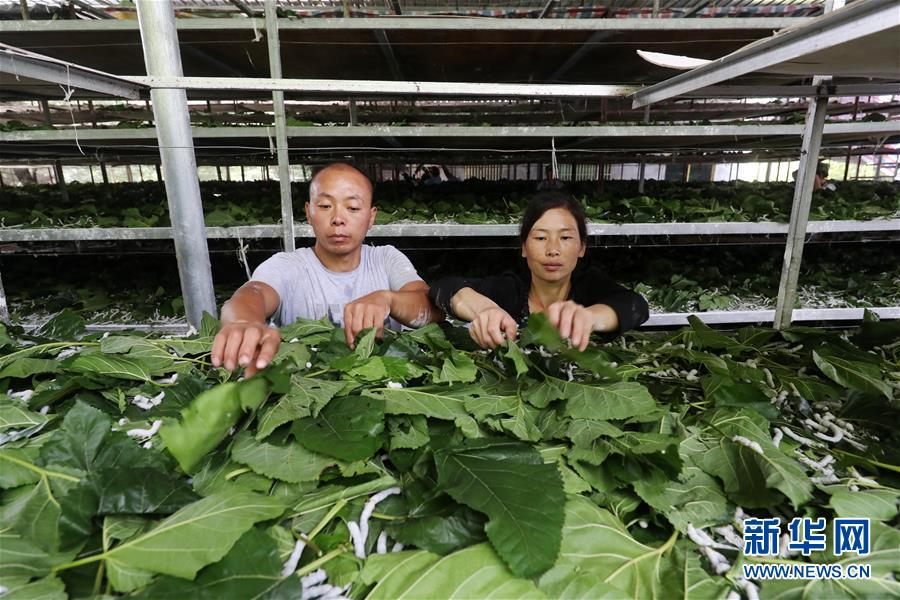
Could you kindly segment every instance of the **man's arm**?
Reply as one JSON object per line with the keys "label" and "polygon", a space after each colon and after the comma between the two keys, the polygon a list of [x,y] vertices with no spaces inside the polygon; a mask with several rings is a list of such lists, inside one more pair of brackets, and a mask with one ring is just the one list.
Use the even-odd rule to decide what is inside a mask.
{"label": "man's arm", "polygon": [[348,346],[354,347],[356,336],[364,329],[375,327],[379,336],[388,316],[405,325],[417,328],[432,322],[437,322],[443,319],[443,314],[432,305],[428,298],[428,286],[423,280],[417,280],[405,284],[398,291],[380,290],[366,295],[346,305],[344,311],[344,322],[345,336]]}
{"label": "man's arm", "polygon": [[232,297],[223,307],[221,313],[221,329],[214,340],[211,356],[212,364],[217,367],[223,366],[230,371],[240,366],[245,368],[245,376],[251,376],[268,365],[276,354],[280,345],[280,333],[267,325],[267,318],[276,311],[280,303],[280,297],[273,287],[260,281],[251,281],[239,288]]}

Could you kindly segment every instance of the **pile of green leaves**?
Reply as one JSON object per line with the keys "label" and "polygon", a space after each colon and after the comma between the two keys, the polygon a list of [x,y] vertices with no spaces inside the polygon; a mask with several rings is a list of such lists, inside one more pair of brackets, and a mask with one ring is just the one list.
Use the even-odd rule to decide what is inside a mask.
{"label": "pile of green leaves", "polygon": [[[569,182],[567,189],[582,201],[590,221],[612,223],[789,221],[793,186],[785,183],[743,183],[688,184],[656,181],[647,183],[645,195],[638,194],[636,182],[605,182],[601,192],[596,182]],[[62,202],[57,186],[37,185],[4,189],[4,204],[0,212],[0,225],[8,227],[137,227],[169,225],[164,187],[156,182],[108,184],[69,184],[69,203]],[[414,187],[406,183],[382,182],[376,184],[375,199],[379,209],[377,224],[398,222],[517,223],[535,190],[535,182],[470,180],[433,187]],[[280,216],[278,182],[227,182],[211,181],[200,183],[207,226],[229,226],[279,222]],[[835,193],[822,192],[815,195],[810,214],[812,220],[900,218],[900,182],[844,182]],[[294,212],[301,219],[308,194],[307,183],[293,184]]]}
{"label": "pile of green leaves", "polygon": [[[653,311],[687,312],[694,311],[762,309],[775,307],[784,253],[780,247],[727,247],[629,249],[620,260],[615,253],[600,263],[616,269],[619,280],[645,296]],[[846,245],[807,245],[801,267],[795,308],[817,308],[895,306],[900,305],[900,263],[885,260],[895,249],[889,244],[855,244],[850,251]],[[852,252],[853,260],[847,261],[848,251]]]}
{"label": "pile of green leaves", "polygon": [[[206,362],[217,324],[210,317],[190,339],[86,334],[78,317],[65,311],[33,336],[0,330],[0,408],[1,516],[0,577],[12,598],[55,598],[126,594],[144,598],[300,598],[304,577],[320,569],[351,598],[444,597],[562,597],[721,598],[741,586],[739,551],[721,550],[733,565],[717,576],[687,532],[717,526],[738,528],[736,509],[754,516],[864,516],[872,518],[872,581],[764,581],[764,596],[845,598],[898,594],[900,466],[900,326],[870,316],[853,335],[814,329],[715,331],[698,322],[665,336],[633,335],[577,353],[564,345],[544,317],[534,316],[519,340],[493,352],[476,350],[464,330],[431,326],[378,339],[365,331],[352,352],[343,342],[343,333],[324,321],[300,321],[281,330],[284,342],[274,364],[254,378],[239,381]],[[350,539],[370,494],[399,487],[371,513],[367,542],[357,555]],[[853,427],[844,439],[827,444],[810,424],[820,419]],[[807,463],[830,454],[834,476],[822,479]],[[822,554],[792,560],[850,563],[856,557]],[[400,552],[376,552],[381,534],[406,546]],[[306,545],[298,563],[281,573],[298,539]],[[776,426],[794,434],[773,441]]]}

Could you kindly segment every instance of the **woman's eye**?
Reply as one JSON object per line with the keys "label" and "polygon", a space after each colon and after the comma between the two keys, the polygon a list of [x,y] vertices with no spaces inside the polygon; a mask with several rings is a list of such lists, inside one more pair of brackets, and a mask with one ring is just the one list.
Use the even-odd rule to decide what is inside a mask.
{"label": "woman's eye", "polygon": [[536,236],[534,239],[537,241],[542,241],[546,240],[546,237],[540,236]]}

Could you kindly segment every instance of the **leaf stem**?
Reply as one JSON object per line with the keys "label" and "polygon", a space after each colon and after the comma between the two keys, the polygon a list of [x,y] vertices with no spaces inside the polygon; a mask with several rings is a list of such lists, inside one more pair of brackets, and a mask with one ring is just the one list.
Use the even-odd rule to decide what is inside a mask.
{"label": "leaf stem", "polygon": [[397,521],[404,520],[408,517],[401,516],[384,514],[384,513],[373,512],[372,517],[382,520],[393,521]]}
{"label": "leaf stem", "polygon": [[93,592],[95,596],[100,594],[100,591],[102,584],[105,572],[105,563],[100,561],[95,578]]}
{"label": "leaf stem", "polygon": [[76,483],[80,482],[79,478],[63,473],[47,470],[20,459],[10,456],[7,454],[0,454],[0,458],[21,466],[37,473],[43,477],[54,477],[70,481]]}
{"label": "leaf stem", "polygon": [[52,567],[52,572],[56,572],[85,565],[104,559],[108,553],[102,552],[97,554],[96,554]]}
{"label": "leaf stem", "polygon": [[235,478],[240,475],[251,471],[251,469],[247,467],[243,467],[232,471],[225,475],[225,480],[230,480]]}
{"label": "leaf stem", "polygon": [[347,546],[341,545],[328,553],[306,565],[295,572],[296,576],[302,577],[318,569],[322,565],[328,562],[339,555],[345,553],[347,550]]}
{"label": "leaf stem", "polygon": [[896,472],[900,473],[900,466],[879,462],[857,454],[837,449],[833,449],[833,452],[856,458],[866,461],[869,464]]}
{"label": "leaf stem", "polygon": [[311,531],[307,536],[307,543],[320,533],[324,528],[348,502],[347,500],[342,498],[337,501],[334,505]]}
{"label": "leaf stem", "polygon": [[100,342],[87,342],[71,341],[69,342],[55,342],[26,347],[22,349],[7,355],[0,358],[0,367],[5,366],[13,362],[16,357],[21,354],[43,354],[45,351],[70,346],[99,346]]}

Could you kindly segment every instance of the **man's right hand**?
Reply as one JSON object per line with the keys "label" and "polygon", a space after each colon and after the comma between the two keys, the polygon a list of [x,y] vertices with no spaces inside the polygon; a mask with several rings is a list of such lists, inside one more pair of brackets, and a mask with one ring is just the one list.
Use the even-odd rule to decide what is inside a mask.
{"label": "man's right hand", "polygon": [[277,354],[281,341],[280,331],[261,323],[242,321],[233,321],[223,327],[215,337],[211,353],[211,361],[214,367],[223,366],[226,370],[231,371],[238,367],[244,367],[244,377],[249,377],[267,366]]}
{"label": "man's right hand", "polygon": [[470,335],[481,348],[492,349],[502,344],[507,339],[514,340],[517,335],[517,325],[514,319],[505,311],[498,307],[494,307],[480,312],[471,322]]}

